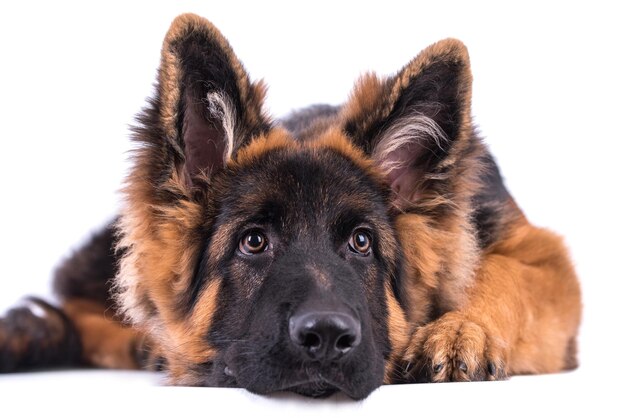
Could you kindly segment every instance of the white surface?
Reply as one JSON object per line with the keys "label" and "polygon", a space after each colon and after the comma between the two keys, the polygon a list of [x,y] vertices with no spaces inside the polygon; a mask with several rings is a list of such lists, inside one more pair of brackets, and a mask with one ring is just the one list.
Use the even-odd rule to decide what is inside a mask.
{"label": "white surface", "polygon": [[595,411],[618,406],[614,388],[623,372],[625,274],[623,269],[626,206],[624,202],[625,105],[624,14],[618,2],[443,2],[382,2],[290,2],[282,6],[272,2],[146,2],[0,2],[0,140],[0,176],[2,188],[0,212],[0,311],[27,294],[48,295],[52,268],[92,230],[116,213],[118,187],[127,167],[128,125],[151,92],[162,39],[173,16],[188,10],[208,17],[222,30],[254,78],[264,77],[270,86],[268,106],[275,115],[316,102],[343,102],[358,74],[370,69],[383,74],[395,72],[428,44],[451,35],[464,41],[469,48],[474,74],[473,114],[500,164],[510,190],[532,221],[566,235],[583,285],[585,308],[580,342],[582,370],[572,374],[522,378],[499,384],[428,385],[382,388],[360,405],[265,399],[234,390],[158,388],[150,375],[95,373],[30,374],[0,377],[0,412],[8,404],[40,409],[52,406],[77,414],[76,401],[99,410],[118,408],[117,398],[132,400],[137,410],[175,411],[186,406],[207,415],[218,406],[277,408],[346,408],[384,413],[399,402],[414,416],[426,411],[449,414],[453,411],[490,415],[579,410]]}
{"label": "white surface", "polygon": [[626,410],[619,398],[623,391],[614,386],[601,391],[589,384],[589,377],[582,373],[516,377],[506,382],[487,382],[382,386],[363,401],[355,402],[343,396],[335,396],[320,401],[285,393],[263,396],[254,395],[242,389],[167,387],[158,386],[160,375],[143,372],[77,371],[70,372],[23,374],[11,376],[0,376],[0,390],[3,410],[12,411],[15,416],[34,416],[69,412],[69,416],[109,417],[113,413],[123,416],[232,416],[253,412],[255,416],[288,416],[292,417],[329,416],[391,417],[396,416],[445,416],[559,417],[574,416],[623,417]]}

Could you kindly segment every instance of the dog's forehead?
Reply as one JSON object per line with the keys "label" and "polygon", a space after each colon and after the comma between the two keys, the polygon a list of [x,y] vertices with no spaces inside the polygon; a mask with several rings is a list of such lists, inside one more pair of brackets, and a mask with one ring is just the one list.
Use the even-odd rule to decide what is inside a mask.
{"label": "dog's forehead", "polygon": [[262,209],[281,209],[286,212],[297,213],[301,215],[320,215],[332,213],[343,208],[351,208],[355,210],[372,211],[382,202],[382,197],[371,181],[356,167],[331,151],[313,153],[309,151],[283,152],[278,151],[266,154],[260,163],[261,167],[252,168],[239,174],[233,189],[241,197],[233,202],[236,207],[249,210]]}
{"label": "dog's forehead", "polygon": [[268,141],[263,149],[259,145],[253,158],[247,155],[244,163],[237,165],[229,174],[229,193],[225,197],[225,207],[244,216],[253,214],[268,215],[294,220],[303,219],[311,219],[335,221],[338,216],[385,216],[387,192],[372,173],[365,158],[356,152],[349,153],[339,140],[331,144],[325,136],[302,144],[289,136],[281,146],[275,146]]}

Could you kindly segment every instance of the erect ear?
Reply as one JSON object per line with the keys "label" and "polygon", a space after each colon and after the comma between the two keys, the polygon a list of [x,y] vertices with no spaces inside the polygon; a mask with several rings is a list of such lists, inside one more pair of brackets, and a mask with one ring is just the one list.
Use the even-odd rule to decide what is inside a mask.
{"label": "erect ear", "polygon": [[455,150],[471,136],[470,104],[471,98],[471,75],[468,55],[465,46],[458,40],[448,39],[429,46],[393,77],[382,79],[372,74],[362,77],[357,83],[350,99],[343,110],[344,129],[354,142],[373,158],[385,174],[390,185],[396,194],[395,205],[403,209],[437,193],[430,190],[431,182],[443,179],[456,158]]}
{"label": "erect ear", "polygon": [[152,103],[153,108],[147,110],[141,118],[144,127],[140,131],[141,140],[152,143],[154,152],[165,152],[172,161],[165,161],[166,165],[173,163],[177,174],[189,185],[203,175],[209,176],[231,159],[239,148],[249,142],[251,138],[269,128],[269,122],[261,110],[266,88],[261,84],[253,84],[225,38],[208,20],[192,14],[184,14],[174,20],[165,38],[162,49],[161,65],[158,72],[157,95]]}

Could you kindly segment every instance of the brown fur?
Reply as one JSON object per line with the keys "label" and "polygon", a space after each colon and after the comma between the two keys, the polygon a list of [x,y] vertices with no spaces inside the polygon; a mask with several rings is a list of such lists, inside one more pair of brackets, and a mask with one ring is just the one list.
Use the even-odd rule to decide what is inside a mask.
{"label": "brown fur", "polygon": [[[421,359],[414,366],[431,369],[438,364],[443,365],[443,370],[435,376],[433,380],[468,380],[476,376],[496,377],[487,375],[488,364],[493,363],[500,374],[552,373],[568,368],[568,347],[577,330],[580,319],[580,290],[560,239],[548,232],[531,226],[521,218],[515,229],[511,230],[510,236],[487,252],[476,275],[475,283],[469,290],[468,304],[417,330],[411,340],[405,358],[406,362],[415,362],[416,356]],[[463,361],[468,371],[460,374],[458,365]]]}
{"label": "brown fur", "polygon": [[176,136],[177,107],[180,97],[180,87],[181,80],[180,59],[174,51],[173,45],[192,32],[205,32],[207,37],[216,41],[220,49],[225,52],[230,65],[235,72],[237,79],[237,87],[241,94],[242,101],[251,109],[245,114],[250,120],[246,121],[252,126],[261,123],[261,105],[265,96],[266,88],[262,83],[251,84],[248,75],[232,50],[228,42],[211,22],[199,16],[190,13],[179,16],[172,24],[164,40],[162,51],[162,58],[159,76],[160,92],[163,98],[161,117],[165,126],[165,132],[171,139]]}
{"label": "brown fur", "polygon": [[131,328],[123,326],[118,318],[113,317],[111,310],[107,310],[101,305],[92,301],[83,299],[74,299],[66,302],[62,305],[62,309],[72,321],[81,337],[82,353],[82,361],[86,364],[104,368],[111,368],[132,369],[138,366],[135,354],[138,337],[137,331]]}
{"label": "brown fur", "polygon": [[[282,127],[272,126],[262,109],[265,87],[251,81],[225,39],[208,20],[189,14],[176,18],[164,40],[155,113],[146,115],[147,124],[158,125],[161,130],[138,129],[135,164],[124,189],[126,205],[118,225],[122,258],[115,288],[123,313],[133,326],[122,325],[117,315],[102,315],[108,310],[107,297],[75,294],[60,286],[64,297],[62,309],[81,337],[82,362],[100,367],[133,368],[138,366],[137,352],[147,347],[167,359],[171,384],[204,384],[198,368],[214,360],[218,349],[205,338],[219,311],[219,295],[225,280],[216,272],[201,286],[194,282],[206,236],[217,213],[212,196],[202,191],[213,181],[213,169],[236,170],[250,166],[270,152],[311,153],[331,151],[350,161],[379,187],[391,190],[390,213],[396,225],[381,232],[381,257],[393,261],[400,252],[404,260],[400,289],[385,285],[386,324],[390,348],[385,365],[385,382],[493,380],[513,374],[555,372],[576,367],[576,337],[581,315],[580,289],[564,244],[554,233],[531,226],[511,198],[484,198],[492,185],[484,179],[490,174],[488,151],[477,136],[471,122],[471,76],[468,52],[461,42],[449,38],[427,48],[394,76],[383,78],[370,73],[359,79],[348,102],[337,113],[328,112],[298,131],[300,138]],[[206,99],[208,92],[186,84],[189,61],[182,55],[180,44],[192,34],[213,43],[234,75],[237,95],[231,110],[237,119],[232,141],[227,147],[223,167],[200,169],[186,161],[194,146],[190,124],[209,121],[213,127],[199,133],[219,135],[222,128],[209,114],[194,113],[196,102]],[[439,154],[422,143],[399,150],[416,156],[404,169],[411,184],[395,183],[389,170],[382,170],[380,158],[405,158],[401,153],[375,151],[389,146],[392,124],[410,119],[415,113],[439,123],[447,136]],[[219,271],[211,264],[223,257],[228,243],[237,232],[234,222],[213,232],[207,248],[209,271]],[[482,240],[477,231],[476,206],[495,207],[492,230]],[[241,202],[253,207],[262,203],[254,193],[238,196]],[[314,266],[309,267],[327,288],[330,279]],[[66,268],[58,283],[77,283],[65,277],[77,269]],[[437,103],[436,85],[452,103]],[[198,285],[195,302],[188,294]],[[435,120],[447,112],[452,114],[449,119]],[[0,325],[0,341],[8,339]]]}

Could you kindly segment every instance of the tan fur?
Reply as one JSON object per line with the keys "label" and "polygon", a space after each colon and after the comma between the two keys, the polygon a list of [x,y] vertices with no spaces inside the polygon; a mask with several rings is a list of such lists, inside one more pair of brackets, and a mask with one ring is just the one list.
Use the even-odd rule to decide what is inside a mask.
{"label": "tan fur", "polygon": [[298,145],[289,134],[286,130],[278,128],[271,131],[268,136],[262,136],[253,140],[250,144],[238,152],[235,163],[238,165],[244,165],[252,163],[259,156],[276,149],[283,148],[296,148]]}
{"label": "tan fur", "polygon": [[[568,347],[576,335],[581,314],[579,285],[561,240],[552,233],[531,226],[521,216],[508,238],[493,246],[483,257],[477,272],[474,285],[468,291],[468,304],[417,330],[410,341],[405,358],[409,363],[415,361],[416,356],[425,356],[432,364],[423,365],[428,368],[441,363],[445,369],[435,375],[435,380],[467,380],[481,368],[486,369],[488,361],[503,369],[504,374],[546,373],[569,369]],[[468,371],[461,374],[458,365],[462,361],[466,363]]]}
{"label": "tan fur", "polygon": [[63,310],[72,321],[81,337],[82,353],[83,362],[89,365],[106,368],[125,369],[134,369],[138,367],[134,354],[141,335],[135,329],[121,325],[119,320],[106,311],[102,305],[85,299],[73,299],[63,303]]}
{"label": "tan fur", "polygon": [[[213,284],[200,295],[201,304],[196,305],[196,312],[189,318],[180,318],[176,305],[177,300],[175,296],[190,286],[194,266],[199,256],[200,242],[196,232],[203,221],[201,208],[189,200],[176,207],[167,207],[163,208],[140,205],[133,210],[139,212],[134,216],[126,216],[125,222],[136,220],[140,223],[132,226],[132,235],[126,235],[122,244],[133,242],[129,247],[131,253],[124,259],[118,286],[129,286],[124,290],[126,312],[137,326],[150,334],[160,346],[166,348],[170,354],[169,360],[179,358],[200,363],[208,360],[211,354],[211,348],[207,347],[202,336],[211,317],[215,306],[213,300],[218,289]],[[159,312],[158,316],[146,311],[144,299],[148,298]],[[142,195],[146,191],[130,189],[133,193]],[[173,183],[171,187],[177,187],[183,192],[182,186]],[[142,197],[138,197],[135,201],[141,201]],[[129,207],[128,215],[132,214]]]}
{"label": "tan fur", "polygon": [[[449,39],[437,43],[425,49],[395,76],[384,80],[371,73],[359,80],[342,114],[345,121],[359,120],[364,131],[376,120],[384,120],[391,112],[401,93],[420,72],[436,61],[448,60],[457,64],[461,69],[459,99],[463,104],[463,112],[460,123],[462,127],[449,156],[440,164],[452,167],[445,178],[429,177],[429,173],[425,173],[425,182],[452,181],[454,193],[448,196],[437,195],[433,190],[425,190],[418,200],[412,203],[413,212],[423,213],[400,215],[396,221],[396,228],[407,259],[407,283],[403,290],[408,294],[411,306],[416,307],[406,313],[410,321],[414,326],[426,321],[435,295],[440,309],[446,311],[458,308],[466,302],[468,286],[472,283],[479,253],[468,219],[471,207],[470,196],[476,191],[481,170],[477,158],[484,150],[480,146],[472,153],[466,153],[467,142],[472,131],[469,107],[471,99],[471,77],[467,50],[460,41]],[[444,218],[434,218],[429,214],[441,205],[451,208],[449,215]],[[385,167],[375,163],[378,170],[384,172]],[[456,160],[462,153],[466,154],[461,162]],[[377,141],[383,140],[387,133],[383,132]]]}
{"label": "tan fur", "polygon": [[388,319],[387,323],[390,343],[391,343],[391,353],[390,360],[385,363],[385,383],[390,384],[393,380],[395,363],[400,359],[409,338],[409,326],[405,317],[406,313],[402,309],[393,294],[388,284],[385,289],[385,295],[388,312]]}
{"label": "tan fur", "polygon": [[373,73],[369,73],[361,77],[356,83],[350,98],[342,110],[342,119],[344,123],[348,121],[358,121],[359,131],[364,131],[376,120],[384,120],[391,112],[401,93],[407,86],[413,78],[436,60],[451,60],[460,64],[462,68],[462,84],[468,87],[459,92],[461,93],[465,111],[462,115],[462,124],[466,127],[461,134],[461,140],[467,139],[471,131],[471,115],[469,111],[471,99],[471,82],[472,78],[469,66],[469,56],[466,48],[463,43],[455,39],[447,39],[438,42],[426,48],[412,61],[399,71],[397,76],[384,79]]}
{"label": "tan fur", "polygon": [[[354,356],[357,372],[372,372],[370,390],[380,383],[381,362],[384,358],[384,382],[497,380],[513,374],[557,372],[577,367],[577,335],[581,317],[581,290],[562,238],[530,224],[504,187],[491,156],[471,123],[472,76],[467,48],[459,41],[450,38],[427,47],[396,74],[384,78],[369,72],[358,80],[348,101],[336,114],[333,107],[317,106],[309,115],[292,118],[294,133],[272,123],[262,108],[267,87],[261,82],[253,83],[223,35],[208,20],[188,13],[175,18],[163,43],[156,96],[140,116],[132,167],[123,190],[125,200],[118,226],[120,266],[113,288],[120,311],[113,310],[105,284],[115,264],[109,246],[114,239],[111,228],[83,249],[84,254],[65,266],[55,279],[62,303],[60,310],[34,298],[31,307],[12,310],[0,326],[0,371],[65,364],[132,369],[165,358],[170,384],[195,385],[237,384],[258,391],[233,365],[233,358],[243,354],[244,366],[262,356],[233,344],[233,337],[220,338],[220,332],[245,335],[236,342],[269,344],[270,340],[250,338],[242,330],[217,329],[235,311],[243,315],[230,323],[244,322],[258,312],[253,302],[263,300],[281,303],[281,317],[296,305],[263,287],[266,273],[227,253],[235,250],[246,219],[239,207],[258,208],[271,203],[266,192],[285,191],[272,178],[231,196],[232,173],[243,170],[248,185],[250,169],[272,153],[309,158],[321,169],[331,153],[331,162],[360,177],[369,192],[356,197],[364,187],[342,191],[332,189],[335,178],[323,177],[321,209],[339,205],[343,209],[377,211],[367,225],[376,244],[366,256],[378,258],[379,266],[365,263],[354,292],[366,295],[369,307],[358,306],[358,316],[371,312],[376,328],[369,328],[367,359],[374,362],[372,368]],[[334,272],[315,257],[299,260],[293,274],[308,274],[327,295],[336,290]],[[338,365],[346,357],[294,358],[290,360],[314,378],[310,386],[316,386],[324,376],[314,370],[322,364]],[[320,237],[317,221],[282,218],[300,236]],[[362,339],[353,325],[347,342],[336,355],[346,356]],[[292,200],[302,205],[301,191],[313,190],[299,179]],[[220,310],[224,299],[246,302],[245,308]],[[279,265],[269,280],[291,276]],[[279,344],[268,347],[272,364]],[[237,211],[227,211],[233,197],[237,200]],[[267,249],[279,248],[280,239],[268,243]],[[303,347],[289,330],[292,345]],[[267,238],[282,233],[276,225]],[[281,376],[281,367],[267,376]],[[263,289],[274,298],[263,299]]]}
{"label": "tan fur", "polygon": [[[389,85],[386,83],[374,73],[367,73],[357,80],[353,90],[349,99],[342,109],[341,118],[345,121],[356,121],[359,132],[365,131],[372,121],[383,118],[391,112],[391,105],[385,102],[385,98],[389,90]],[[381,109],[385,109],[385,114],[381,115]]]}
{"label": "tan fur", "polygon": [[[470,114],[471,76],[467,50],[460,42],[452,39],[439,42],[427,48],[394,77],[385,79],[369,74],[359,80],[341,116],[346,123],[354,123],[357,135],[364,135],[376,121],[385,120],[400,95],[414,77],[437,60],[450,60],[459,66],[461,73],[458,97],[462,104],[461,129],[454,145],[439,166],[449,168],[445,178],[424,174],[424,182],[448,181],[453,192],[445,196],[434,193],[435,187],[427,188],[412,205],[412,214],[399,215],[395,223],[406,258],[404,292],[408,299],[407,332],[414,332],[403,356],[412,368],[432,370],[438,364],[442,369],[430,377],[435,381],[476,379],[481,377],[493,379],[508,374],[550,372],[571,368],[577,330],[580,320],[580,290],[566,251],[553,234],[530,226],[512,201],[505,221],[508,235],[486,251],[478,249],[468,218],[472,206],[471,197],[480,187],[481,164],[478,159],[485,151],[480,143],[469,149],[468,144],[472,130]],[[440,206],[448,208],[446,217],[430,216]],[[447,313],[435,322],[427,323],[434,312]],[[497,368],[495,375],[489,375],[489,361]],[[378,134],[384,143],[386,133]]]}
{"label": "tan fur", "polygon": [[[419,199],[399,208],[407,212],[397,217],[395,227],[406,259],[403,291],[408,301],[404,310],[388,285],[385,291],[391,354],[385,370],[385,382],[395,379],[394,364],[400,358],[420,368],[440,367],[432,380],[471,380],[481,372],[486,379],[498,378],[498,373],[487,376],[491,363],[504,374],[558,371],[569,366],[580,316],[580,291],[567,254],[560,241],[550,233],[530,226],[512,202],[505,236],[487,250],[479,249],[471,223],[472,196],[480,186],[482,144],[469,145],[473,134],[470,110],[471,76],[467,49],[458,41],[449,39],[428,47],[394,77],[382,78],[369,74],[361,78],[338,118],[315,126],[315,138],[302,142],[295,141],[288,132],[278,127],[248,139],[225,164],[232,168],[251,164],[264,154],[278,149],[313,152],[328,148],[352,161],[380,185],[386,184],[386,172],[379,162],[368,156],[379,141],[385,147],[384,133],[378,133],[371,149],[356,146],[342,128],[352,122],[357,136],[366,134],[376,121],[386,120],[409,83],[435,61],[445,60],[459,68],[460,130],[453,146],[437,168],[446,169],[424,174]],[[152,161],[147,150],[139,150],[125,190],[127,205],[119,227],[123,234],[120,247],[126,249],[117,283],[123,309],[140,332],[148,333],[168,354],[171,381],[180,384],[198,384],[192,365],[210,361],[216,352],[203,337],[212,321],[222,278],[212,276],[190,315],[180,315],[177,296],[189,288],[202,247],[198,232],[206,221],[205,205],[195,200],[183,174],[174,170],[163,187],[180,198],[175,205],[163,205],[154,197],[153,185],[148,182]],[[170,141],[174,141],[180,92],[181,62],[170,46],[191,29],[206,33],[224,50],[235,72],[244,112],[242,125],[257,126],[264,117],[261,109],[265,86],[252,83],[226,41],[207,20],[186,14],[174,21],[164,43],[159,79],[163,106],[160,114]],[[215,234],[208,251],[212,260],[220,258],[233,232],[227,225]],[[390,241],[381,244],[382,256],[392,259],[399,249]],[[241,201],[254,207],[256,196],[241,196]],[[451,188],[441,193],[436,185],[447,181]],[[445,206],[445,216],[435,215]],[[392,230],[380,235],[393,236]],[[376,155],[387,155],[383,149]]]}
{"label": "tan fur", "polygon": [[[308,141],[297,141],[287,132],[279,128],[273,130],[266,136],[260,137],[254,140],[247,146],[240,150],[234,163],[241,166],[252,163],[254,159],[270,151],[282,148],[293,150],[303,150],[330,149],[336,152],[355,163],[381,185],[385,184],[384,175],[375,165],[374,161],[366,156],[363,151],[355,147],[352,143],[337,126],[326,130],[314,140]],[[391,242],[385,242],[381,245],[383,256],[392,259],[392,253],[396,250],[396,246]],[[225,230],[220,233],[227,235],[234,231]],[[383,238],[392,231],[384,231]],[[249,205],[256,205],[255,201],[249,201]],[[242,199],[249,198],[242,195]]]}
{"label": "tan fur", "polygon": [[[178,118],[178,109],[177,105],[180,99],[180,64],[179,57],[172,51],[172,45],[192,31],[206,32],[207,37],[217,42],[221,50],[225,52],[237,78],[237,86],[241,94],[242,102],[256,109],[260,106],[265,95],[266,89],[262,82],[251,84],[247,74],[241,63],[236,57],[229,43],[210,21],[194,14],[189,13],[178,16],[172,23],[163,43],[161,65],[159,73],[159,82],[160,90],[164,103],[162,110],[161,117],[165,124],[167,136],[171,139],[176,138],[176,122]],[[248,117],[253,118],[250,122],[254,123],[258,121],[254,118],[255,112],[247,112]]]}
{"label": "tan fur", "polygon": [[380,183],[384,183],[384,177],[381,173],[375,166],[373,161],[365,155],[363,151],[354,146],[350,140],[344,134],[339,127],[333,126],[321,134],[313,141],[308,141],[303,144],[312,148],[322,148],[331,149],[351,160],[372,177]]}
{"label": "tan fur", "polygon": [[[151,175],[152,161],[149,152],[140,148],[136,153],[136,165],[128,179],[124,191],[127,203],[119,228],[123,233],[119,246],[128,252],[122,261],[116,284],[118,297],[124,313],[137,328],[149,334],[159,346],[167,348],[170,367],[174,372],[187,369],[188,362],[205,362],[211,357],[212,349],[206,345],[202,336],[213,314],[219,281],[213,282],[198,298],[204,303],[198,304],[189,319],[180,317],[176,308],[176,295],[189,286],[195,265],[200,255],[200,240],[197,232],[204,222],[204,208],[193,199],[184,174],[174,171],[171,178],[163,187],[184,198],[175,206],[164,206],[154,200],[153,185],[143,181]],[[247,112],[244,116],[257,124],[265,88],[262,83],[252,84],[243,68],[225,39],[209,21],[196,15],[186,14],[175,19],[164,40],[159,78],[160,96],[163,102],[160,117],[170,143],[183,155],[177,143],[176,125],[178,118],[178,103],[180,99],[181,61],[171,46],[192,31],[201,33],[216,42],[226,54],[236,76],[241,102],[255,112]]]}

